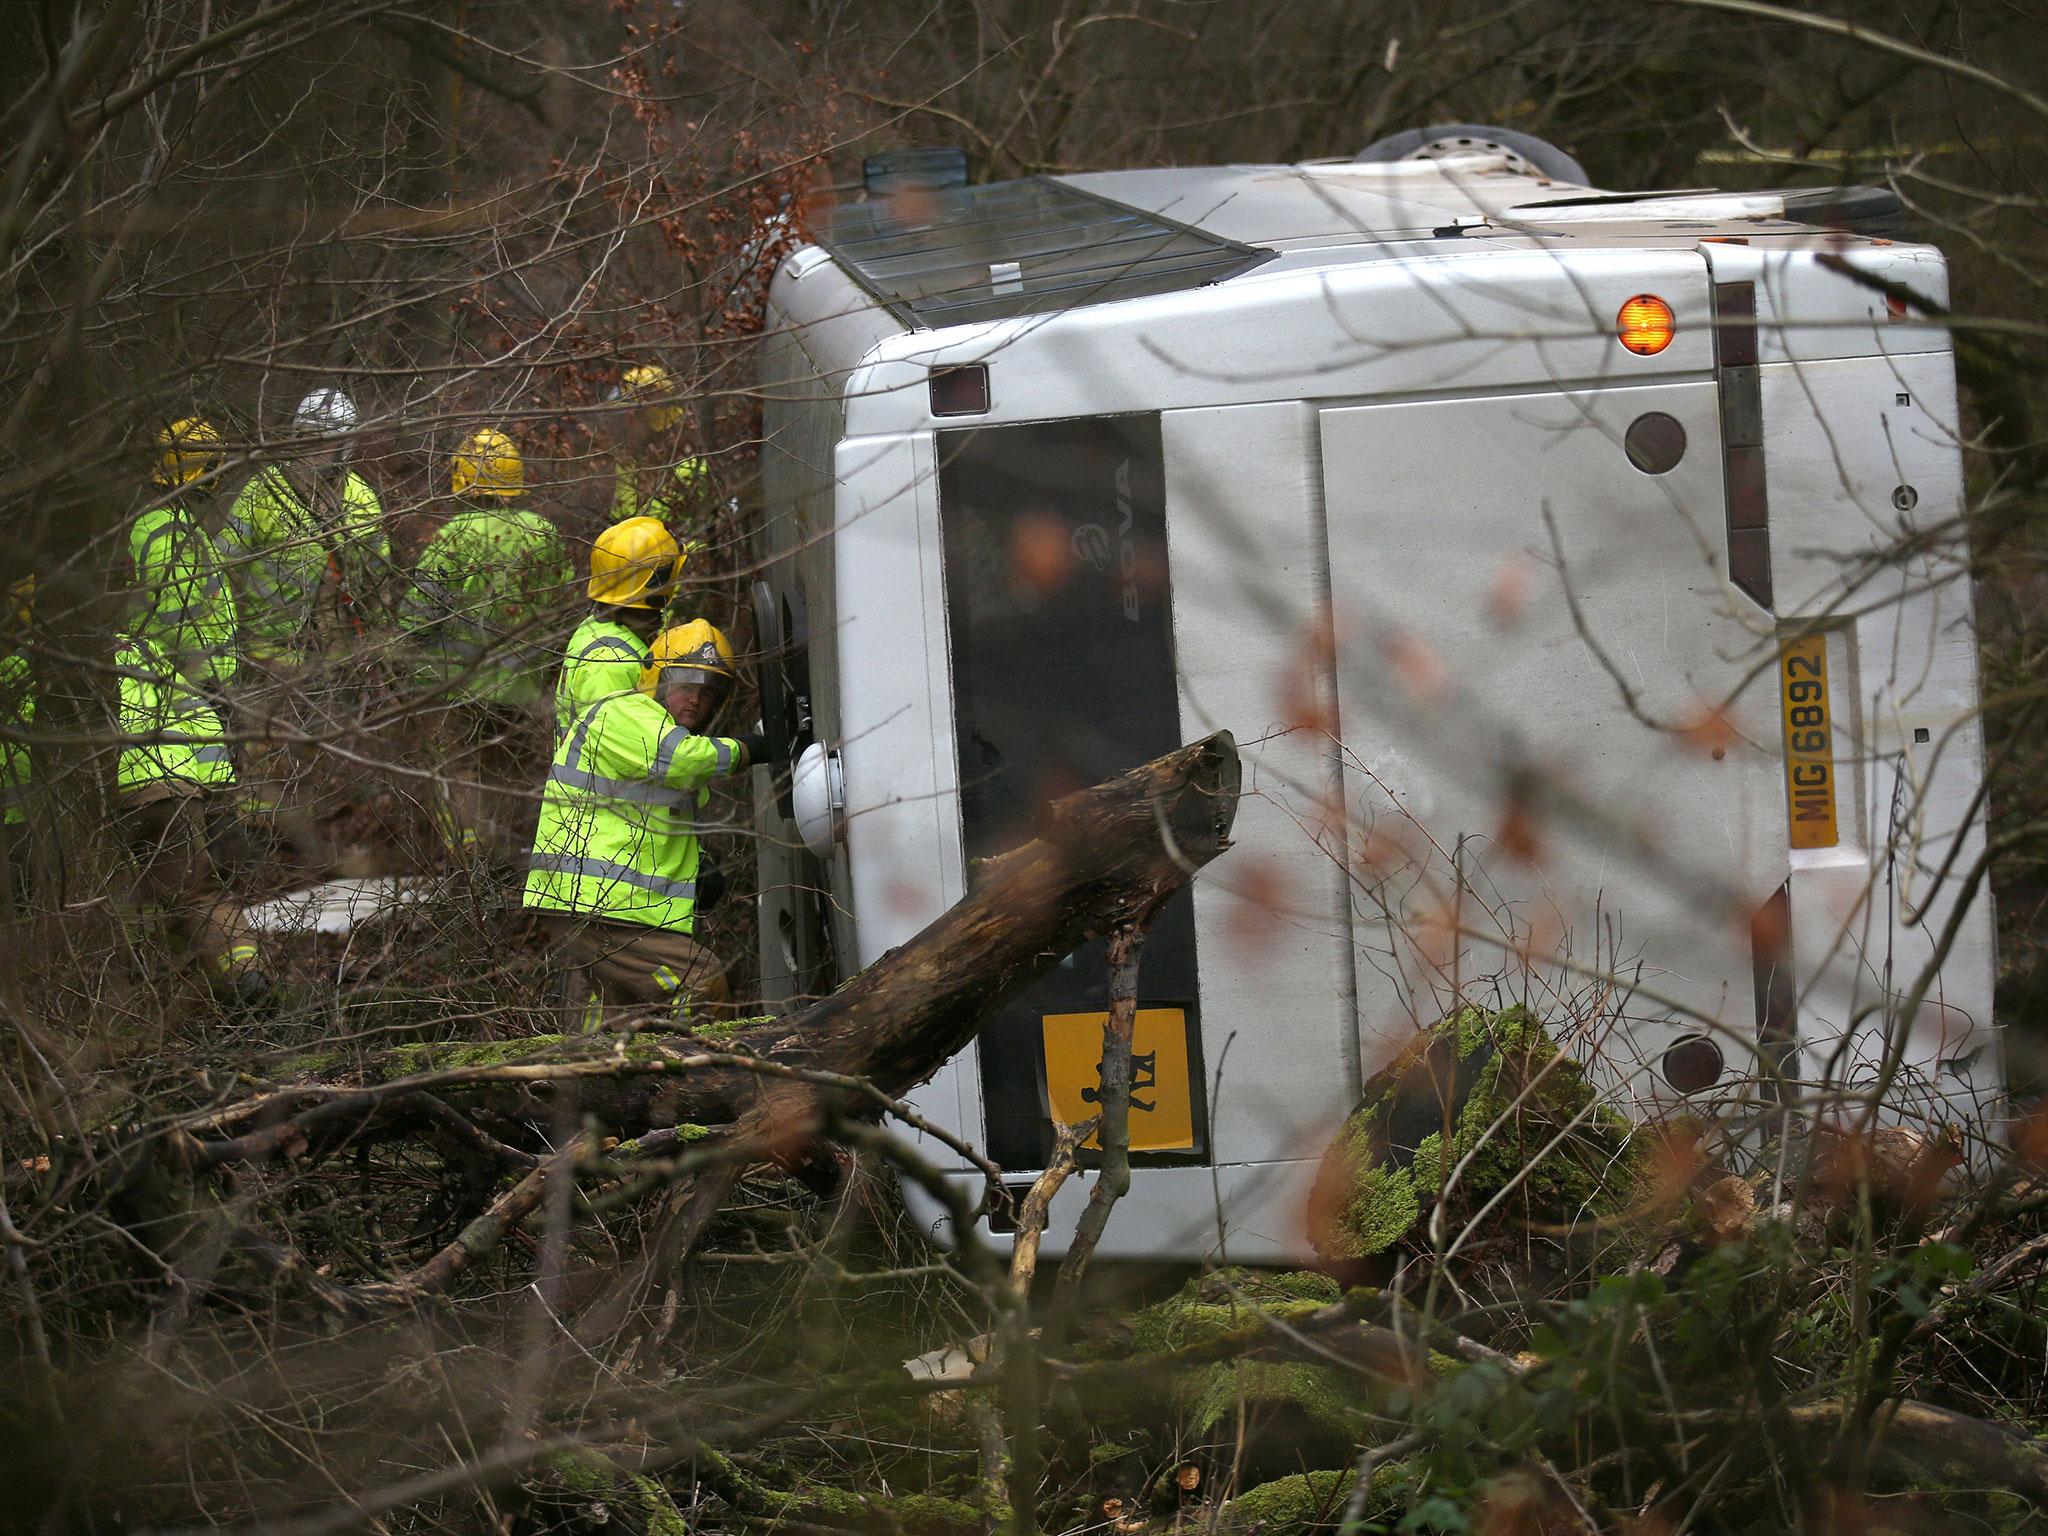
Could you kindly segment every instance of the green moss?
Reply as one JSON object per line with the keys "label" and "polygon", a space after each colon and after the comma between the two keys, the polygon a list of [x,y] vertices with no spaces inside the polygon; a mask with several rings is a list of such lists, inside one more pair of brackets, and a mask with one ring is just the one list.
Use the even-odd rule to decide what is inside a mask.
{"label": "green moss", "polygon": [[1131,1320],[1133,1344],[1142,1353],[1168,1353],[1260,1330],[1264,1316],[1294,1321],[1341,1299],[1340,1288],[1329,1277],[1307,1271],[1270,1274],[1230,1267],[1189,1281],[1174,1297],[1138,1312]]}
{"label": "green moss", "polygon": [[[961,1500],[933,1494],[901,1494],[890,1498],[871,1501],[872,1505],[892,1515],[911,1536],[946,1536],[965,1531],[980,1531],[991,1517],[977,1505]],[[993,1512],[992,1523],[999,1528],[1008,1519],[1008,1510]]]}
{"label": "green moss", "polygon": [[1313,1471],[1280,1478],[1251,1488],[1226,1503],[1222,1519],[1227,1526],[1247,1531],[1255,1529],[1271,1536],[1308,1530],[1319,1524],[1335,1524],[1340,1518],[1356,1478],[1353,1470],[1335,1471]]}
{"label": "green moss", "polygon": [[507,1065],[542,1053],[562,1042],[562,1036],[531,1036],[501,1041],[462,1042],[425,1042],[392,1047],[387,1053],[391,1076],[409,1076],[432,1071],[456,1070]]}
{"label": "green moss", "polygon": [[[1420,1216],[1423,1196],[1414,1169],[1360,1161],[1355,1167],[1350,1195],[1339,1212],[1344,1257],[1361,1257],[1381,1252],[1393,1246],[1414,1227]],[[1428,1187],[1432,1190],[1439,1186],[1433,1181]]]}
{"label": "green moss", "polygon": [[[714,1134],[708,1126],[684,1121],[668,1128],[673,1131],[678,1141],[687,1144],[704,1140]],[[639,1155],[643,1150],[640,1139],[636,1137],[619,1143],[614,1152],[618,1157],[629,1158]]]}
{"label": "green moss", "polygon": [[638,1530],[646,1536],[688,1536],[688,1526],[668,1491],[650,1475],[623,1472],[603,1456],[586,1448],[558,1453],[541,1462],[541,1472],[551,1491],[582,1501],[602,1503],[626,1518],[625,1530]]}
{"label": "green moss", "polygon": [[[1221,1513],[1222,1528],[1249,1536],[1295,1536],[1308,1531],[1335,1529],[1340,1523],[1355,1482],[1354,1470],[1320,1470],[1286,1476],[1251,1488],[1226,1503]],[[1407,1464],[1397,1462],[1375,1470],[1364,1516],[1368,1521],[1386,1519],[1401,1512],[1414,1481],[1414,1472]]]}
{"label": "green moss", "polygon": [[[1330,1277],[1309,1271],[1270,1273],[1230,1267],[1188,1281],[1176,1295],[1141,1311],[1130,1320],[1134,1355],[1166,1355],[1228,1341],[1257,1339],[1272,1321],[1299,1322],[1341,1299],[1341,1289]],[[1175,1377],[1174,1404],[1187,1416],[1195,1433],[1205,1433],[1237,1414],[1240,1402],[1256,1415],[1293,1408],[1314,1425],[1348,1441],[1359,1433],[1364,1399],[1356,1376],[1318,1365],[1253,1361],[1222,1362]]]}
{"label": "green moss", "polygon": [[722,1042],[729,1041],[749,1029],[772,1022],[775,1016],[774,1015],[713,1021],[709,1020],[692,1022],[691,1033],[697,1039],[708,1042]]}
{"label": "green moss", "polygon": [[642,1474],[633,1474],[625,1480],[639,1502],[646,1536],[688,1536],[689,1528],[681,1512],[665,1489],[652,1477]]}
{"label": "green moss", "polygon": [[1238,1276],[1240,1289],[1257,1298],[1310,1301],[1320,1307],[1332,1304],[1341,1299],[1341,1289],[1331,1277],[1311,1270],[1274,1273],[1233,1272]]}
{"label": "green moss", "polygon": [[607,1459],[597,1453],[585,1450],[568,1450],[547,1457],[541,1464],[542,1472],[552,1484],[564,1492],[581,1495],[600,1496],[609,1491],[616,1476],[615,1470]]}
{"label": "green moss", "polygon": [[983,1530],[985,1520],[999,1526],[1008,1519],[1007,1509],[987,1510],[966,1501],[933,1494],[872,1495],[810,1482],[788,1490],[772,1487],[741,1469],[732,1459],[707,1447],[697,1451],[698,1465],[708,1485],[726,1502],[745,1514],[804,1523],[853,1524],[865,1529],[898,1527],[909,1536],[951,1536]]}
{"label": "green moss", "polygon": [[1234,1420],[1241,1407],[1250,1419],[1289,1408],[1300,1412],[1312,1424],[1341,1439],[1354,1439],[1366,1424],[1364,1409],[1355,1387],[1355,1378],[1330,1367],[1295,1362],[1237,1361],[1200,1371],[1189,1415],[1193,1432],[1204,1435]]}
{"label": "green moss", "polygon": [[[1513,1209],[1523,1219],[1559,1224],[1625,1209],[1635,1198],[1640,1163],[1628,1121],[1596,1099],[1579,1063],[1558,1051],[1534,1016],[1518,1006],[1494,1014],[1468,1007],[1421,1035],[1394,1063],[1371,1080],[1324,1161],[1316,1193],[1318,1247],[1328,1259],[1357,1259],[1380,1253],[1411,1236],[1455,1171],[1454,1199],[1462,1210],[1474,1209],[1514,1182]],[[1557,1147],[1544,1150],[1565,1124],[1584,1115]]]}

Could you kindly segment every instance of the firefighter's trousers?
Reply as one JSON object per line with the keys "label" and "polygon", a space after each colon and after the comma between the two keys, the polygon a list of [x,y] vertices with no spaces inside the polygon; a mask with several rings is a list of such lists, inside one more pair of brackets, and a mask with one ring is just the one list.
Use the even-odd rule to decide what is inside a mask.
{"label": "firefighter's trousers", "polygon": [[568,973],[564,997],[567,1030],[588,1032],[652,1013],[680,1022],[692,1014],[716,1009],[730,1000],[724,965],[714,953],[687,934],[635,924],[610,922],[546,913],[542,920]]}

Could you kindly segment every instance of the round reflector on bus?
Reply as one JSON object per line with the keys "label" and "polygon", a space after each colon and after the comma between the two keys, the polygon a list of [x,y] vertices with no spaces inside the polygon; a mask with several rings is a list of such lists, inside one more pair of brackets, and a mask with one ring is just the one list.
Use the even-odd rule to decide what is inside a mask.
{"label": "round reflector on bus", "polygon": [[1675,333],[1675,320],[1670,306],[1658,296],[1640,294],[1629,299],[1621,308],[1617,317],[1617,334],[1622,346],[1639,355],[1651,355],[1662,351],[1669,345]]}
{"label": "round reflector on bus", "polygon": [[1722,1052],[1715,1042],[1703,1035],[1689,1035],[1673,1043],[1664,1054],[1660,1064],[1662,1074],[1669,1085],[1680,1094],[1692,1094],[1713,1086],[1720,1079],[1725,1065]]}
{"label": "round reflector on bus", "polygon": [[1647,474],[1664,474],[1674,468],[1684,456],[1687,440],[1683,425],[1676,419],[1665,412],[1649,412],[1637,417],[1627,429],[1624,439],[1625,453],[1634,467]]}

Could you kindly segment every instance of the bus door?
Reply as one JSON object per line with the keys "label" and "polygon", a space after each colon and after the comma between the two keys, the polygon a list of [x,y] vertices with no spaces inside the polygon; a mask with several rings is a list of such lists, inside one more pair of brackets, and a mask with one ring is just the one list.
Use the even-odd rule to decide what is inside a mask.
{"label": "bus door", "polygon": [[[1130,769],[1181,744],[1165,525],[1160,420],[1155,413],[940,431],[936,447],[964,855],[971,890],[976,862],[1030,841],[1035,813],[1047,801]],[[1005,1006],[983,1029],[977,1047],[988,1152],[1002,1167],[1024,1171],[1045,1166],[1056,1120],[1072,1123],[1094,1116],[1107,996],[1104,945],[1095,941]],[[1143,948],[1129,1134],[1136,1163],[1200,1163],[1209,1154],[1192,905],[1184,890],[1161,911]]]}

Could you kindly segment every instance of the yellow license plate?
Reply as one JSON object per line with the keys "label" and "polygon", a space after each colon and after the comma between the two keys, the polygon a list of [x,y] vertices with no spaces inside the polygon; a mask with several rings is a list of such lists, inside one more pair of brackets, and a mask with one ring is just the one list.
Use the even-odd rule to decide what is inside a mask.
{"label": "yellow license plate", "polygon": [[[1134,1151],[1192,1150],[1195,1145],[1192,1091],[1185,1009],[1176,1008],[1140,1008],[1135,1013],[1133,1035],[1133,1083],[1129,1116],[1129,1147]],[[1053,1117],[1063,1124],[1074,1124],[1099,1114],[1100,1065],[1107,1012],[1043,1015],[1042,1021],[1047,1091]]]}
{"label": "yellow license plate", "polygon": [[1790,844],[1793,849],[1818,849],[1838,845],[1837,796],[1825,636],[1817,634],[1786,642],[1781,649],[1780,666]]}

